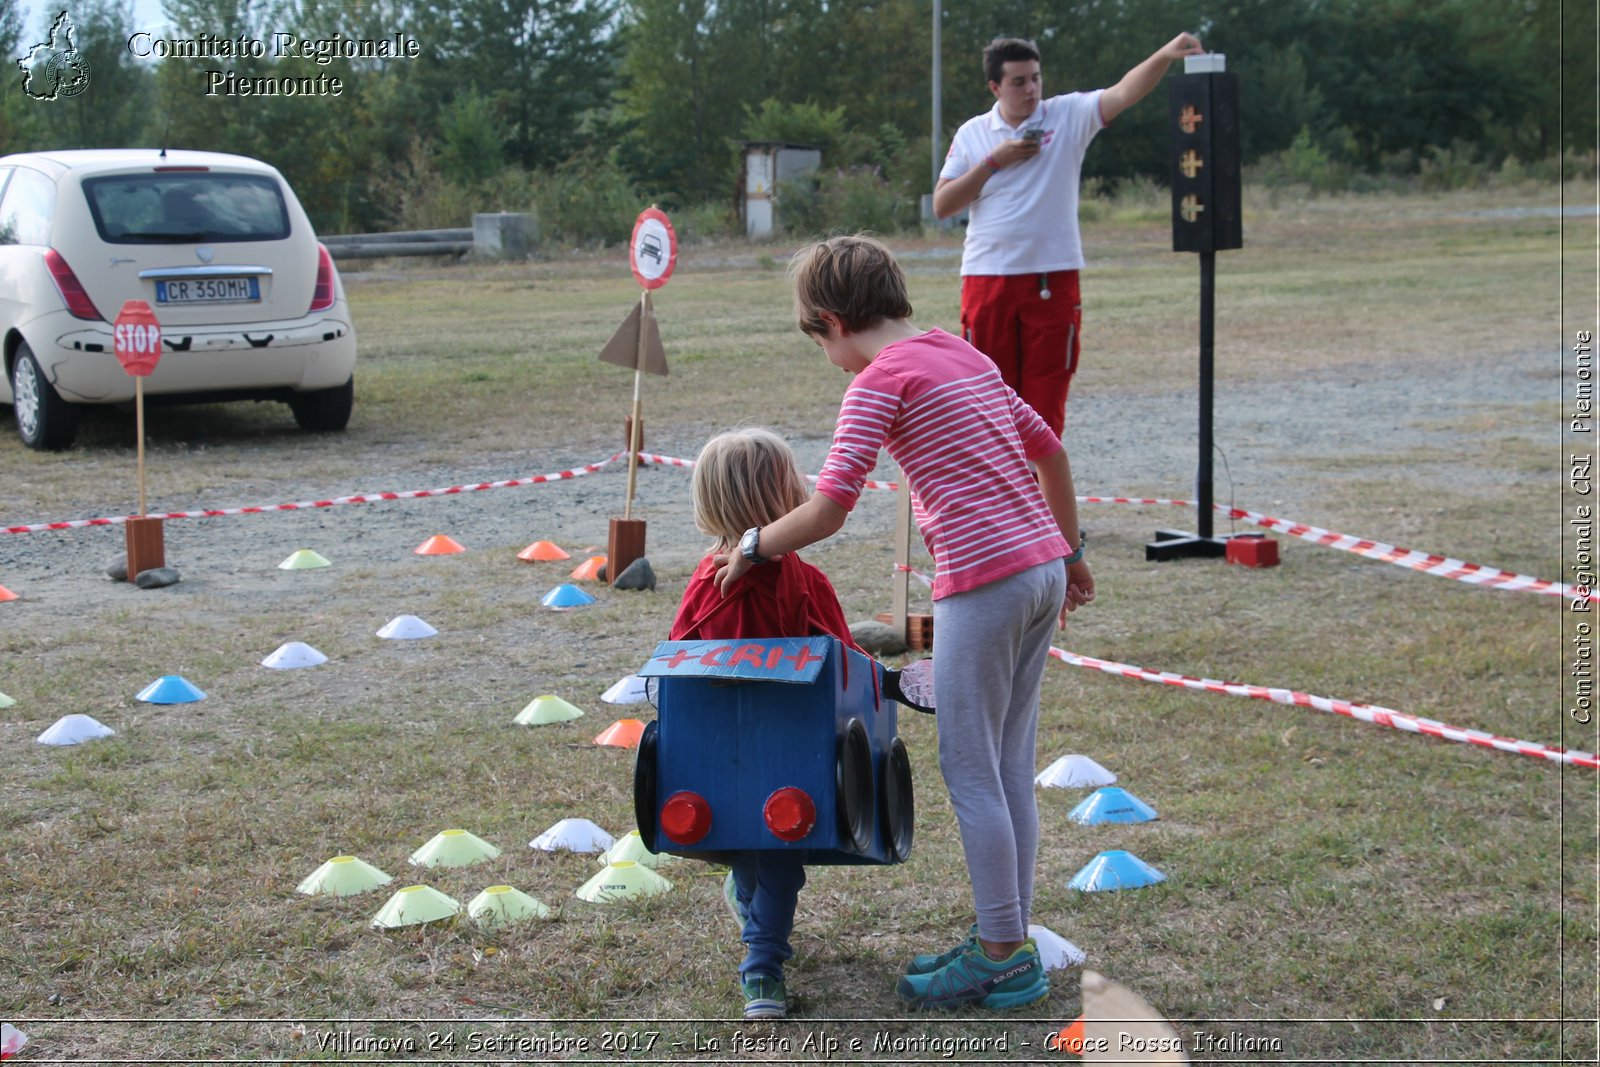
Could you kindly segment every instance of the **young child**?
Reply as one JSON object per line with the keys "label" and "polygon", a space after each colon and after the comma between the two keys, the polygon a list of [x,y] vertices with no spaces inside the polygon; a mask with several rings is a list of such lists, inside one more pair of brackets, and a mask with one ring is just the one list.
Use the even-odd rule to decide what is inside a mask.
{"label": "young child", "polygon": [[[691,478],[696,526],[717,541],[690,579],[669,634],[671,640],[832,635],[857,652],[836,593],[825,575],[792,552],[726,585],[727,596],[715,581],[714,554],[732,552],[745,529],[768,525],[805,502],[808,494],[789,445],[769,429],[748,429],[715,436],[701,449]],[[787,1006],[783,963],[793,955],[789,939],[794,924],[798,895],[806,880],[805,867],[793,853],[781,851],[736,852],[723,892],[740,923],[747,954],[739,970],[747,1019],[784,1018]]]}
{"label": "young child", "polygon": [[909,479],[919,528],[934,559],[934,687],[938,700],[939,764],[959,823],[977,919],[970,937],[949,951],[914,958],[896,987],[900,998],[914,1008],[1020,1007],[1047,996],[1048,985],[1035,943],[1027,936],[1038,840],[1033,778],[1040,684],[1053,631],[1068,612],[1094,598],[1093,578],[1083,558],[1070,465],[1058,437],[1003,381],[991,360],[952,334],[913,327],[904,274],[885,246],[864,237],[837,237],[800,250],[792,265],[798,326],[821,346],[829,361],[854,377],[842,402],[830,451],[810,499],[778,520],[749,526],[737,550],[717,558],[716,583],[729,595],[767,563],[838,532],[884,447]]}

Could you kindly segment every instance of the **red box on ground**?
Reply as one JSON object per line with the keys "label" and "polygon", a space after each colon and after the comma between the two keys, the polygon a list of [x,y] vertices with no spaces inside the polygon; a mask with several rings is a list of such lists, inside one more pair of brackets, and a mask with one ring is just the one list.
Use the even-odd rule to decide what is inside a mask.
{"label": "red box on ground", "polygon": [[1279,564],[1278,542],[1263,535],[1240,535],[1228,539],[1226,546],[1226,558],[1228,562],[1253,567],[1271,567]]}

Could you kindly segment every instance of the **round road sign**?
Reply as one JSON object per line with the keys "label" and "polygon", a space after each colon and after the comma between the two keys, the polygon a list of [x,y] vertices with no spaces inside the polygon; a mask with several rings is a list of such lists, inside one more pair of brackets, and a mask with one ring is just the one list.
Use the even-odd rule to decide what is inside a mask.
{"label": "round road sign", "polygon": [[675,232],[667,215],[654,206],[641,212],[637,219],[632,233],[630,263],[632,273],[644,288],[653,290],[664,285],[671,275],[675,265],[677,249]]}
{"label": "round road sign", "polygon": [[140,300],[125,301],[114,323],[114,353],[128,374],[138,377],[148,376],[154,371],[161,354],[161,332],[159,323],[147,302]]}

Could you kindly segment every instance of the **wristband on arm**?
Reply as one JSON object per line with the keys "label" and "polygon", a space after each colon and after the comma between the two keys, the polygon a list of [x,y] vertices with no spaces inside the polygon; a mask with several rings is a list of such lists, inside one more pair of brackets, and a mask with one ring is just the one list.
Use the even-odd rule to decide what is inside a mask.
{"label": "wristband on arm", "polygon": [[1079,562],[1083,559],[1086,542],[1086,535],[1080,528],[1080,540],[1078,546],[1072,554],[1064,558],[1064,563],[1068,566]]}
{"label": "wristband on arm", "polygon": [[987,154],[982,161],[983,165],[992,173],[997,173],[1002,169],[1001,165],[996,162],[992,154]]}

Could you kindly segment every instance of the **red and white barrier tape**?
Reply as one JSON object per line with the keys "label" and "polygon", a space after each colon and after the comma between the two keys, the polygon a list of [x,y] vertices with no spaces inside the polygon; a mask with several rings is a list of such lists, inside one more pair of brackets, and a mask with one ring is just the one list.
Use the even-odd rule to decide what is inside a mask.
{"label": "red and white barrier tape", "polygon": [[1557,762],[1600,769],[1600,757],[1592,753],[1564,749],[1453,726],[1379,706],[1311,695],[1286,689],[1194,678],[1169,672],[1154,672],[1138,667],[1076,654],[1052,647],[1050,655],[1069,664],[1120,676],[1208,692],[1253,698],[1342,715],[1368,723]]}
{"label": "red and white barrier tape", "polygon": [[1251,511],[1217,505],[1215,509],[1235,519],[1243,519],[1265,528],[1317,544],[1350,552],[1371,559],[1393,564],[1424,573],[1472,584],[1515,591],[1539,593],[1573,599],[1600,600],[1600,591],[1592,591],[1586,587],[1540,579],[1481,565],[1330,531],[1317,527],[1275,518]]}
{"label": "red and white barrier tape", "polygon": [[[270,505],[160,513],[152,513],[149,517],[164,519],[182,519],[314,509],[342,505],[454,495],[490,489],[531,485],[571,479],[595,473],[626,454],[619,452],[604,460],[574,469],[516,479],[452,486],[435,489],[361,494],[322,500]],[[114,525],[136,516],[118,516],[91,519],[0,527],[0,533],[24,533]]]}
{"label": "red and white barrier tape", "polygon": [[[1254,698],[1342,715],[1373,724],[1574,765],[1600,769],[1600,755],[1498,736],[1481,731],[1457,727],[1379,706],[1311,695],[1287,689],[1194,678],[1170,672],[1155,672],[1139,667],[1076,654],[1052,646],[1049,655],[1067,664],[1125,677],[1214,693]],[[931,580],[913,568],[897,564],[897,570],[908,572],[931,587]]]}
{"label": "red and white barrier tape", "polygon": [[[639,456],[640,463],[687,468],[695,467],[695,461],[686,459],[665,456],[640,451]],[[898,490],[898,482],[869,480],[864,483],[864,488],[876,490]],[[814,483],[817,479],[817,475],[805,475],[807,481]]]}
{"label": "red and white barrier tape", "polygon": [[[1344,534],[1223,505],[1214,505],[1214,509],[1233,519],[1241,519],[1284,534],[1406,568],[1475,585],[1600,602],[1600,590],[1546,580]],[[339,505],[444,496],[497,488],[516,487],[564,480],[594,473],[626,456],[619,451],[606,459],[583,467],[546,475],[425,490],[356,495],[317,501],[151,514],[156,519],[179,519],[301,510]],[[0,533],[15,534],[119,524],[134,516],[120,516],[0,527]],[[1194,502],[1179,499],[1081,496],[1078,502],[1195,507]],[[640,451],[639,463],[692,469],[695,461]],[[865,489],[897,491],[897,482],[868,480]]]}
{"label": "red and white barrier tape", "polygon": [[[1420,572],[1472,584],[1512,591],[1523,591],[1600,602],[1600,590],[1542,579],[1373,540],[1330,531],[1322,528],[1276,518],[1245,509],[1214,504],[1213,509],[1231,519],[1247,521],[1282,534]],[[1159,505],[1195,507],[1194,501],[1174,499],[1108,497],[1078,497],[1080,503]]]}

